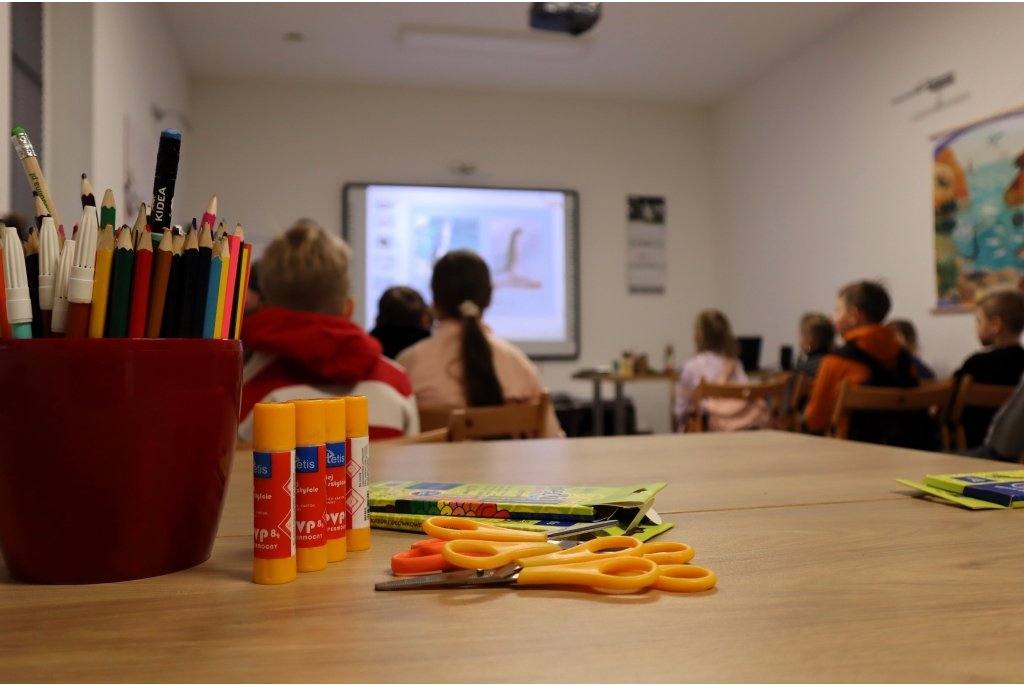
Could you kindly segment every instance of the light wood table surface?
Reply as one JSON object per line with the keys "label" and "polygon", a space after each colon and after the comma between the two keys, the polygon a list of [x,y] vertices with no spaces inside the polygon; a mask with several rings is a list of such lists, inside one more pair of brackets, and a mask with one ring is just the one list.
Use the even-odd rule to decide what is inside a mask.
{"label": "light wood table surface", "polygon": [[[1024,548],[1020,544],[1020,511],[968,511],[904,496],[890,478],[985,468],[983,462],[790,435],[765,433],[564,441],[554,447],[547,441],[484,444],[371,448],[375,478],[432,478],[513,482],[606,484],[658,480],[633,474],[659,471],[670,484],[660,500],[680,504],[658,507],[677,526],[662,537],[694,545],[697,563],[715,569],[721,579],[716,590],[691,596],[656,592],[614,597],[573,590],[500,588],[375,594],[372,583],[387,579],[388,558],[418,538],[409,534],[375,530],[372,549],[283,587],[252,585],[250,452],[239,452],[221,531],[210,562],[179,574],[121,584],[49,587],[17,584],[0,575],[0,680],[310,681],[950,681],[1018,681],[1024,673]],[[846,487],[829,486],[829,481],[846,478]]]}

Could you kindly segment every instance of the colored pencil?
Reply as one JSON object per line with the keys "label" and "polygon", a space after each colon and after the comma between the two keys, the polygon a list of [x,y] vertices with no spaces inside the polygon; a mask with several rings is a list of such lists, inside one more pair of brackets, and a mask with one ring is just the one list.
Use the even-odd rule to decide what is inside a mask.
{"label": "colored pencil", "polygon": [[152,275],[149,296],[148,310],[145,331],[145,336],[149,338],[156,338],[160,336],[172,259],[174,252],[173,240],[169,229],[164,229],[163,235],[153,259]]}
{"label": "colored pencil", "polygon": [[223,319],[220,337],[224,339],[230,339],[234,337],[234,310],[237,275],[240,265],[240,252],[241,246],[244,241],[244,231],[239,223],[232,235],[228,237],[230,252],[230,259],[231,269],[229,273],[226,288]]}
{"label": "colored pencil", "polygon": [[203,223],[198,238],[199,256],[198,260],[196,288],[191,337],[198,338],[204,337],[209,288],[212,270],[213,248],[211,226],[207,223]]}
{"label": "colored pencil", "polygon": [[172,255],[170,266],[160,337],[175,337],[177,319],[181,298],[182,263],[184,243],[172,238]]}
{"label": "colored pencil", "polygon": [[40,245],[38,232],[30,226],[28,240],[23,244],[24,249],[26,272],[32,311],[32,338],[43,338],[43,326],[39,295],[39,287],[40,259],[39,253]]}
{"label": "colored pencil", "polygon": [[46,209],[38,193],[33,190],[33,197],[35,220],[35,226],[41,230],[42,226],[42,221],[44,217],[49,216],[49,213]]}
{"label": "colored pencil", "polygon": [[91,184],[86,173],[83,173],[81,177],[81,202],[83,209],[88,206],[96,207],[96,201]]}
{"label": "colored pencil", "polygon": [[48,214],[53,217],[56,224],[61,223],[54,203],[39,165],[36,153],[26,133],[22,127],[13,128],[11,135],[15,150],[21,161],[30,185],[40,196]]}
{"label": "colored pencil", "polygon": [[65,233],[63,225],[57,225],[58,241],[58,246],[62,251],[66,238]]}
{"label": "colored pencil", "polygon": [[125,226],[120,232],[114,253],[114,257],[111,281],[111,303],[109,317],[109,338],[123,338],[128,337],[130,306],[132,291],[132,279],[135,253],[132,244],[132,231]]}
{"label": "colored pencil", "polygon": [[151,284],[152,265],[154,256],[150,230],[144,227],[135,254],[134,272],[132,278],[131,311],[128,329],[128,337],[135,338],[146,337],[147,309]]}
{"label": "colored pencil", "polygon": [[51,337],[52,313],[54,302],[56,279],[60,257],[60,244],[58,232],[54,226],[53,218],[48,216],[43,219],[42,229],[40,233],[39,272],[39,303],[41,311],[43,337]]}
{"label": "colored pencil", "polygon": [[218,243],[221,249],[221,258],[222,258],[220,282],[218,288],[217,309],[214,326],[213,337],[218,339],[222,338],[224,310],[224,304],[227,293],[227,287],[228,275],[232,271],[233,265],[230,260],[230,248],[227,236],[223,236]]}
{"label": "colored pencil", "polygon": [[94,207],[86,207],[84,211],[76,234],[74,260],[71,267],[68,283],[68,307],[66,337],[71,338],[87,337],[88,332],[93,290],[98,239],[97,213]]}
{"label": "colored pencil", "polygon": [[171,227],[171,211],[180,154],[181,140],[181,134],[173,129],[166,129],[161,132],[158,150],[154,181],[152,209],[149,224],[154,232],[162,233],[163,229]]}
{"label": "colored pencil", "polygon": [[217,196],[213,195],[202,217],[200,224],[206,223],[210,226],[211,230],[217,225],[216,219],[217,211]]}
{"label": "colored pencil", "polygon": [[29,291],[24,251],[17,229],[12,226],[7,226],[4,231],[3,242],[4,281],[6,290],[7,319],[11,325],[13,339],[32,339],[32,307]]}
{"label": "colored pencil", "polygon": [[215,243],[227,235],[227,226],[226,222],[222,219],[219,223],[216,231],[214,234],[213,239]]}
{"label": "colored pencil", "polygon": [[196,308],[197,291],[199,290],[199,251],[197,231],[192,229],[185,238],[181,272],[180,295],[177,322],[173,337],[186,338],[192,337],[194,312]]}
{"label": "colored pencil", "polygon": [[100,220],[99,224],[100,228],[105,228],[108,224],[117,228],[116,217],[116,207],[112,190],[107,189],[104,194],[100,210]]}
{"label": "colored pencil", "polygon": [[221,275],[224,261],[222,255],[220,242],[212,246],[212,255],[209,273],[204,314],[204,323],[201,337],[209,339],[214,338],[214,332],[217,315],[217,306],[221,282]]}
{"label": "colored pencil", "polygon": [[147,225],[147,215],[145,203],[140,203],[140,208],[134,225],[132,229],[132,239],[133,249],[138,250],[139,244],[143,234],[148,232]]}
{"label": "colored pencil", "polygon": [[[6,300],[6,295],[0,298],[0,339],[12,339],[13,333],[8,318]],[[3,240],[0,238],[0,282],[6,283],[6,277],[4,268],[3,249]],[[5,225],[0,221],[0,232],[5,232]]]}
{"label": "colored pencil", "polygon": [[115,242],[112,225],[107,224],[100,233],[97,251],[95,257],[95,267],[93,289],[91,301],[92,305],[89,322],[88,337],[93,338],[104,338],[109,300],[111,276]]}
{"label": "colored pencil", "polygon": [[240,286],[236,298],[238,303],[237,314],[233,339],[239,339],[243,321],[245,304],[247,294],[250,271],[251,244],[245,244],[242,249],[241,259],[242,265],[241,271],[239,275]]}
{"label": "colored pencil", "polygon": [[54,303],[51,324],[51,337],[65,337],[69,303],[67,298],[68,294],[70,273],[75,254],[76,241],[72,240],[66,240],[62,249],[58,264],[57,275],[54,291]]}

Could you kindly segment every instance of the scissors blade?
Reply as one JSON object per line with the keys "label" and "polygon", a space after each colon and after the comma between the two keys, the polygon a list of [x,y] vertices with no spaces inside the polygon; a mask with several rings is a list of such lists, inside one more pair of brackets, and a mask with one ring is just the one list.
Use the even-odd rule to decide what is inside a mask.
{"label": "scissors blade", "polygon": [[509,584],[515,582],[516,575],[521,568],[515,564],[507,564],[496,569],[484,570],[468,569],[460,571],[447,572],[430,576],[424,576],[383,582],[375,585],[375,590],[381,591],[428,588],[433,587],[448,588],[495,584]]}
{"label": "scissors blade", "polygon": [[586,533],[602,530],[621,525],[620,521],[613,520],[588,523],[548,534],[548,540],[554,540],[564,538]]}

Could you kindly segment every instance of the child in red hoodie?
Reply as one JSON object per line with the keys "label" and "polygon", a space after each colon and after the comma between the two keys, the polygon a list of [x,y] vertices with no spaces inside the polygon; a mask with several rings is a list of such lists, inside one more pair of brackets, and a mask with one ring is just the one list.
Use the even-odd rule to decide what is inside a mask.
{"label": "child in red hoodie", "polygon": [[349,319],[356,305],[349,293],[349,246],[310,220],[301,220],[268,245],[259,264],[260,288],[265,307],[245,319],[240,336],[247,351],[254,352],[244,366],[239,440],[252,442],[252,409],[256,403],[355,395],[367,395],[369,408],[369,435],[371,440],[419,433],[418,409],[406,371],[382,355],[381,344]]}

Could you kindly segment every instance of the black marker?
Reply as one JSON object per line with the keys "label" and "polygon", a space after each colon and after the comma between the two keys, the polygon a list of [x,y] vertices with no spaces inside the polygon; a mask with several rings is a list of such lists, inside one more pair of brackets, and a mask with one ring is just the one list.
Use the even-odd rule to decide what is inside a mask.
{"label": "black marker", "polygon": [[158,236],[162,236],[163,230],[171,227],[171,210],[174,193],[180,154],[181,136],[179,132],[173,129],[166,129],[161,133],[155,173],[152,208],[150,212],[149,223],[154,241]]}

